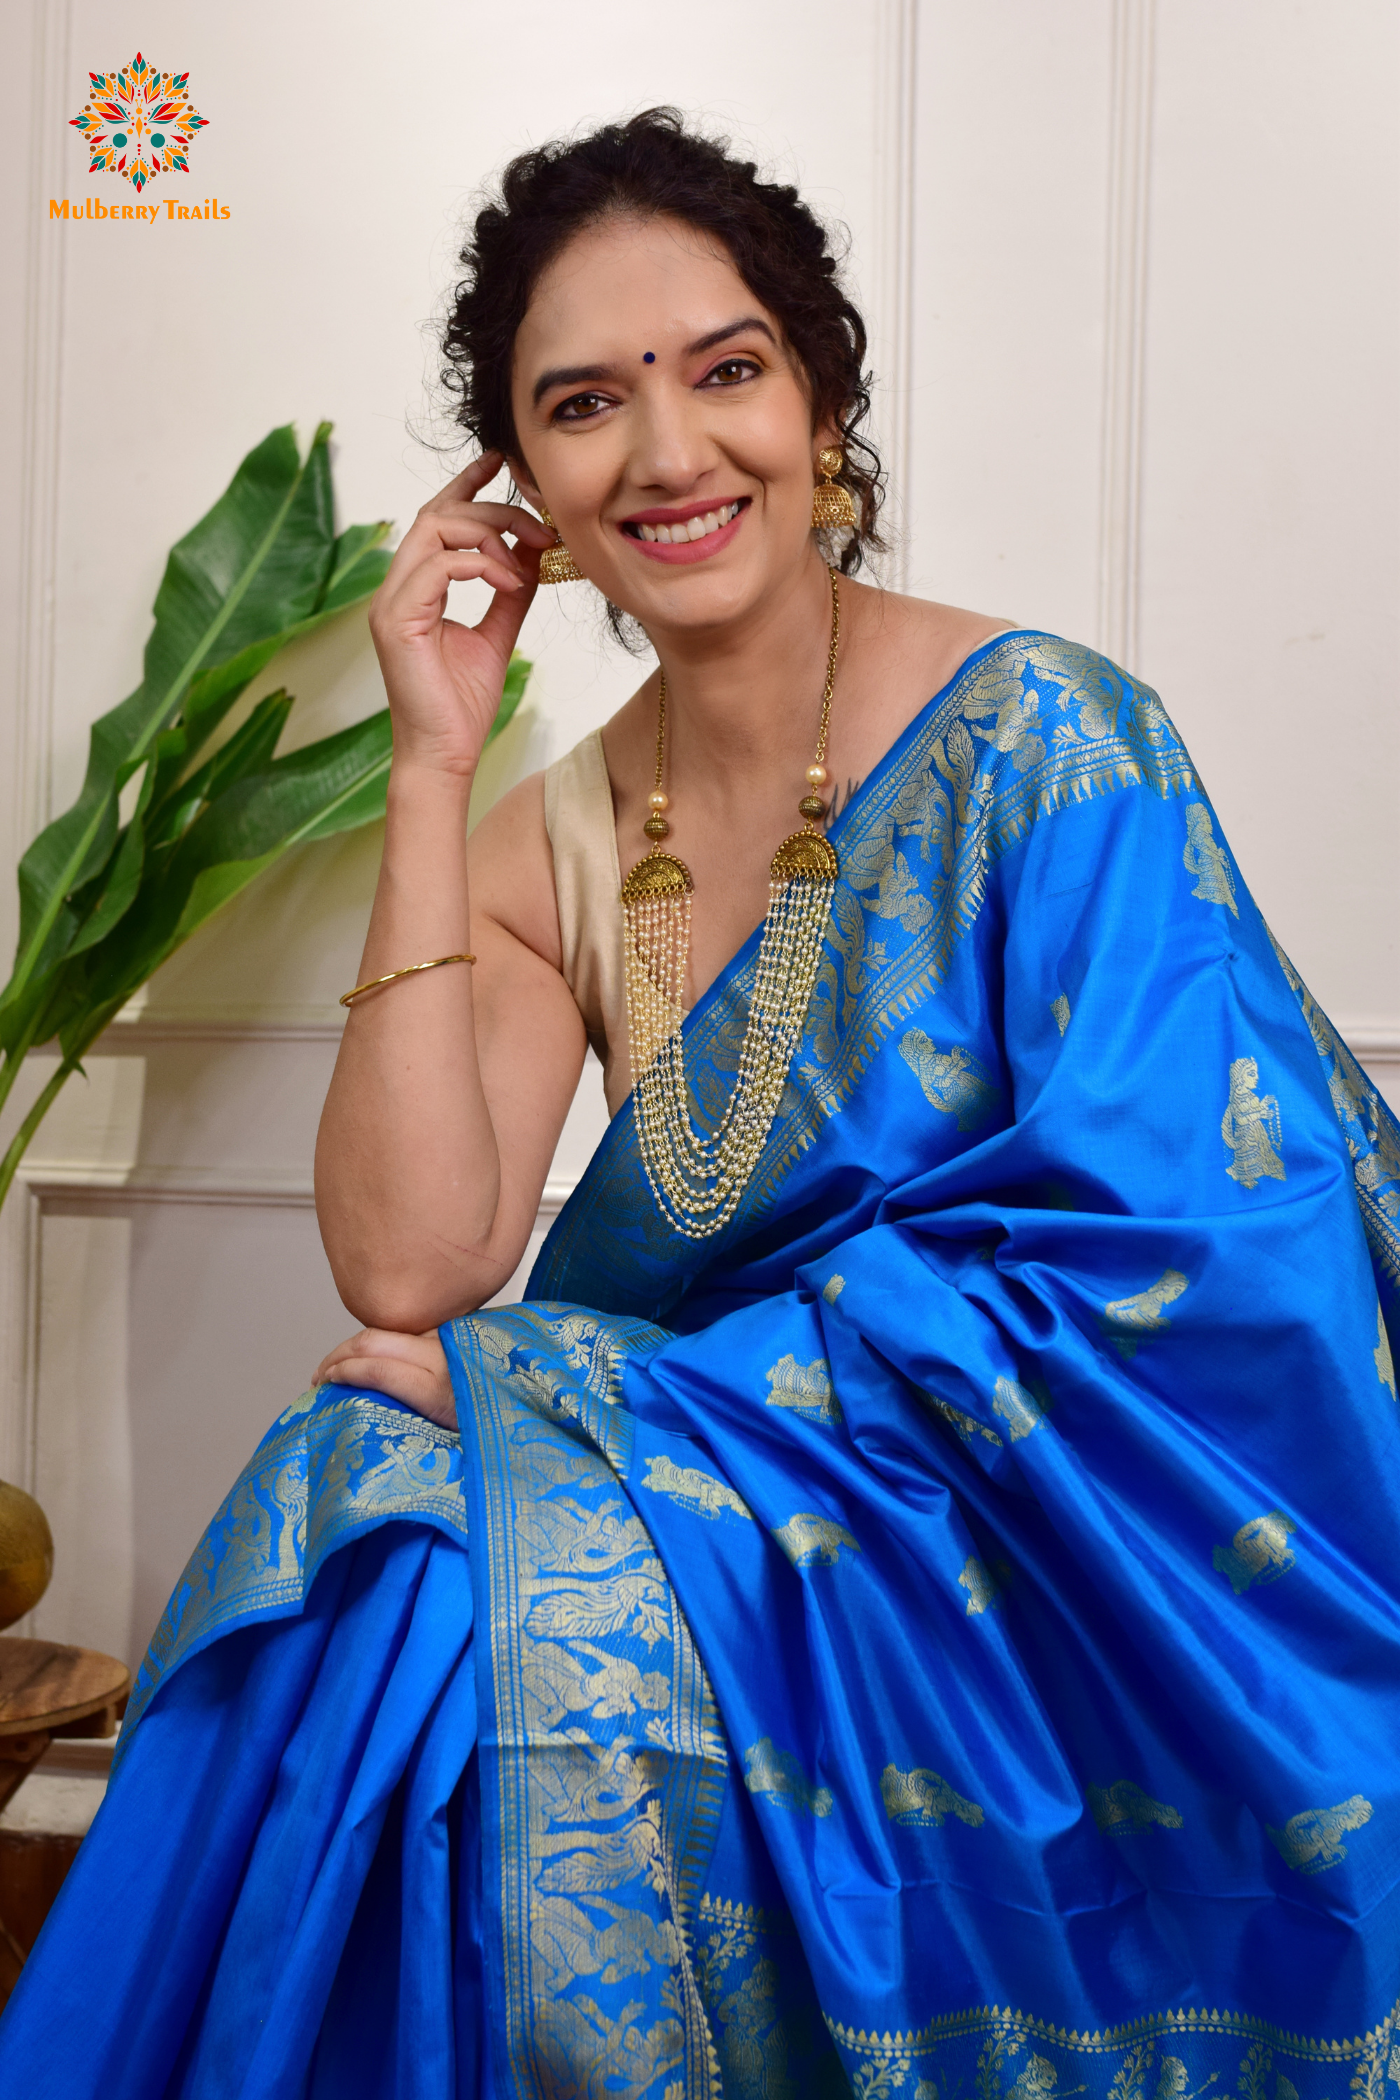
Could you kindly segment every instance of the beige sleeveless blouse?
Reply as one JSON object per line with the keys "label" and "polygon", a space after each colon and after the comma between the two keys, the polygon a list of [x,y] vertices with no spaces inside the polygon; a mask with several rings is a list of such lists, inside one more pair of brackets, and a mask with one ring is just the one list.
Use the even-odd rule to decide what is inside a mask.
{"label": "beige sleeveless blouse", "polygon": [[562,972],[583,1017],[590,1042],[602,1064],[608,1112],[614,1115],[631,1090],[624,970],[621,884],[612,793],[599,731],[595,731],[547,769],[544,776],[545,820],[553,855],[562,944]]}

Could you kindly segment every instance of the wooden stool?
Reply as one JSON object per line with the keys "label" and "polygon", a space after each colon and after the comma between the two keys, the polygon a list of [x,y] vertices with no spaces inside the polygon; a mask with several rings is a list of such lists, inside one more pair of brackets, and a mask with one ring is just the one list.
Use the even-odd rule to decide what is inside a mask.
{"label": "wooden stool", "polygon": [[[54,1738],[105,1737],[115,1732],[130,1693],[130,1674],[119,1660],[96,1651],[21,1637],[0,1636],[0,1809],[14,1796]],[[57,1892],[57,1885],[43,1891],[47,1898],[38,1916],[8,1919],[0,1910],[0,1968],[12,1972],[0,1978],[0,2004],[33,1943],[49,1903]],[[78,1847],[74,1838],[64,1870]]]}

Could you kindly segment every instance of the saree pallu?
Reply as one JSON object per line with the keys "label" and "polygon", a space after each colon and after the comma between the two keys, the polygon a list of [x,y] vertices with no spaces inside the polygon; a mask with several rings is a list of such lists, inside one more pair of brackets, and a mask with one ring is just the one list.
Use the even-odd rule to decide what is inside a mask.
{"label": "saree pallu", "polygon": [[[1400,1303],[1400,1131],[1259,918],[1188,758],[1156,696],[1090,651],[1024,632],[987,644],[915,721],[832,827],[842,864],[815,997],[783,1101],[738,1214],[716,1239],[686,1242],[659,1218],[624,1107],[548,1239],[524,1303],[445,1327],[460,1439],[374,1394],[323,1387],[278,1420],[190,1562],[143,1668],[110,1793],[0,2030],[0,2087],[39,2096],[478,2094],[716,2100],[853,2092],[863,2100],[1343,2100],[1381,2100],[1400,2077],[1400,1422],[1390,1341]],[[685,1023],[695,1119],[715,1122],[737,1066],[758,944],[754,936]]]}

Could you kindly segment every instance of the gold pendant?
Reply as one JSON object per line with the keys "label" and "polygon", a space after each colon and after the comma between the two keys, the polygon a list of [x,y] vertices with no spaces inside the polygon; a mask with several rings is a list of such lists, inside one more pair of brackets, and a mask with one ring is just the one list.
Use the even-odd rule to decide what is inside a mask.
{"label": "gold pendant", "polygon": [[652,898],[670,898],[693,893],[693,882],[688,869],[678,858],[660,851],[653,851],[635,864],[624,881],[621,894],[624,906]]}
{"label": "gold pendant", "polygon": [[839,876],[839,861],[835,849],[823,835],[805,829],[788,836],[779,847],[771,864],[771,881],[778,883],[794,879],[835,883]]}

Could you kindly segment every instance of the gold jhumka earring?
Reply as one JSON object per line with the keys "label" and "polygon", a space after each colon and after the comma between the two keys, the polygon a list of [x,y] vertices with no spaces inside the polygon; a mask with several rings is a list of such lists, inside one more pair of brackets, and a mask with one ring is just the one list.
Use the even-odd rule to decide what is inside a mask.
{"label": "gold jhumka earring", "polygon": [[565,544],[547,508],[541,505],[541,517],[546,526],[555,533],[555,544],[542,551],[539,568],[539,583],[546,585],[560,585],[568,582],[585,580],[571,553]]}
{"label": "gold jhumka earring", "polygon": [[798,807],[804,827],[783,840],[771,862],[770,893],[755,969],[751,1002],[733,1089],[712,1135],[697,1134],[690,1117],[681,1027],[694,881],[683,861],[662,849],[669,798],[664,789],[666,678],[660,685],[655,780],[643,828],[652,848],[629,872],[622,886],[627,1001],[634,1110],[642,1159],[660,1211],[684,1237],[702,1240],[720,1231],[733,1217],[762,1152],[805,1024],[839,867],[836,850],[815,826],[828,812],[820,791],[830,783],[825,760],[840,629],[837,572],[829,570],[832,612],[829,648],[816,751]]}
{"label": "gold jhumka earring", "polygon": [[813,490],[812,521],[813,530],[850,530],[857,526],[858,520],[850,491],[834,482],[833,478],[844,466],[844,455],[839,447],[822,448],[818,456],[818,466],[825,479]]}

